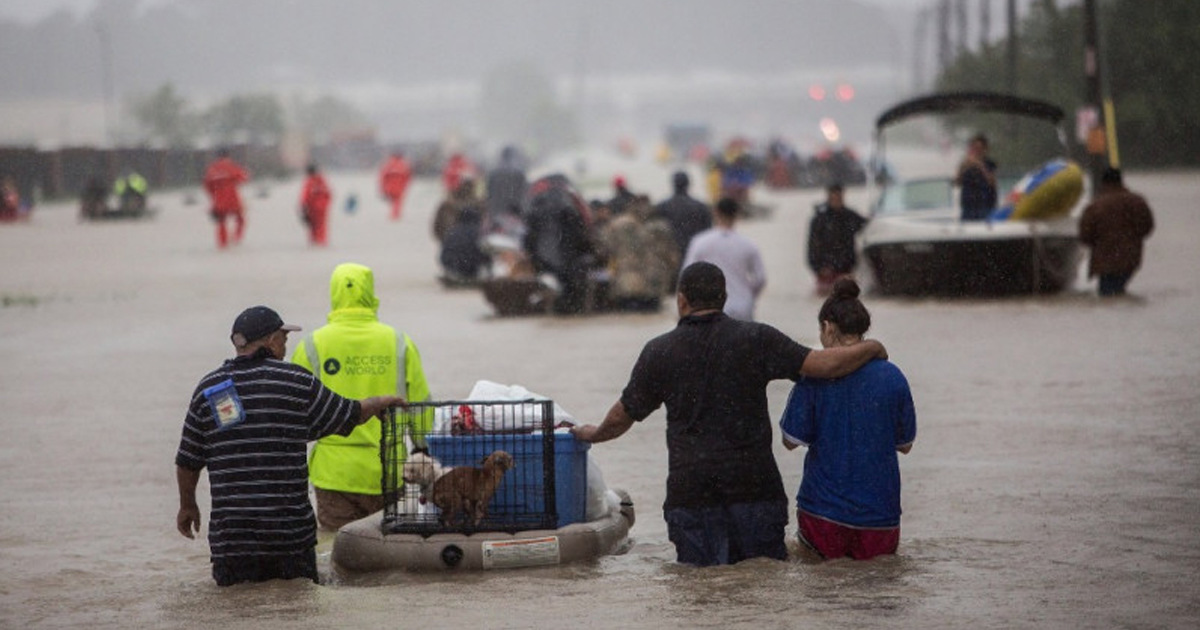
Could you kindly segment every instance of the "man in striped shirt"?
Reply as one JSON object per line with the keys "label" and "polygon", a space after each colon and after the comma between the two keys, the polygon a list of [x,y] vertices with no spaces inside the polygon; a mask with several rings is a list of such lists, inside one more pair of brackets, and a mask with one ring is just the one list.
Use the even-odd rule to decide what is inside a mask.
{"label": "man in striped shirt", "polygon": [[304,368],[284,361],[288,333],[300,328],[285,324],[275,311],[262,305],[246,309],[234,322],[231,338],[238,355],[201,379],[191,399],[176,459],[180,504],[177,520],[178,532],[191,539],[200,529],[201,518],[195,495],[201,469],[208,467],[212,505],[208,535],[214,579],[219,586],[276,579],[308,578],[318,582],[315,553],[317,525],[308,494],[307,443],[332,434],[348,435],[353,428],[390,407],[404,403],[401,396],[380,396],[358,401],[337,396]]}

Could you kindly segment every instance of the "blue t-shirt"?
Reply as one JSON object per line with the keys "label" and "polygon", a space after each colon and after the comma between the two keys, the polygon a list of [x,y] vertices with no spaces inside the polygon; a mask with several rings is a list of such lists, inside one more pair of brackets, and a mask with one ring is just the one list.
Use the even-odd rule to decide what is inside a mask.
{"label": "blue t-shirt", "polygon": [[877,358],[846,377],[835,380],[802,379],[794,386],[780,423],[785,440],[808,447],[797,503],[801,510],[841,524],[857,527],[897,527],[900,519],[900,475],[896,448],[913,442],[916,436],[915,410],[907,381],[897,366]]}

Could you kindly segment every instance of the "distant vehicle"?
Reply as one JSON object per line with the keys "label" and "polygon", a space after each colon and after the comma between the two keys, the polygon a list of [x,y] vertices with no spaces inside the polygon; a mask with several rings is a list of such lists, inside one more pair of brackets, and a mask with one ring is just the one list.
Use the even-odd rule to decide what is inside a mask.
{"label": "distant vehicle", "polygon": [[[870,269],[876,291],[883,294],[960,296],[1054,293],[1069,287],[1076,277],[1081,256],[1076,223],[1081,200],[1005,219],[962,220],[953,163],[932,163],[928,155],[910,162],[910,169],[884,160],[886,132],[903,122],[944,120],[948,115],[979,130],[993,118],[1000,129],[1020,129],[1020,135],[1005,135],[1012,156],[1023,155],[1022,164],[1010,164],[1008,173],[998,171],[999,182],[1016,182],[1020,171],[1035,173],[1065,155],[1062,109],[1048,103],[1002,94],[982,92],[938,93],[899,103],[882,113],[876,121],[876,151],[871,164],[887,164],[887,180],[878,181],[878,197],[873,203],[871,220],[859,237],[863,259]],[[1003,200],[1004,183],[997,186]]]}
{"label": "distant vehicle", "polygon": [[868,180],[866,169],[853,150],[848,147],[838,148],[827,148],[811,156],[805,158],[781,143],[775,141],[768,149],[766,160],[764,181],[773,188],[822,188],[834,183],[839,183],[845,186],[856,186],[865,184]]}
{"label": "distant vehicle", "polygon": [[127,186],[122,187],[120,194],[116,195],[116,206],[110,205],[110,195],[108,186],[101,179],[93,178],[86,185],[81,195],[80,204],[80,219],[92,221],[138,219],[151,218],[155,211],[148,206],[145,194]]}
{"label": "distant vehicle", "polygon": [[865,184],[867,180],[867,174],[866,170],[853,150],[847,147],[837,149],[827,149],[816,154],[808,161],[807,170],[809,171],[807,179],[813,186],[824,187],[834,183],[840,183],[846,186],[856,186]]}
{"label": "distant vehicle", "polygon": [[665,130],[665,143],[673,159],[679,161],[702,163],[707,159],[711,149],[712,135],[711,130],[706,124],[692,123],[679,123],[668,125]]}

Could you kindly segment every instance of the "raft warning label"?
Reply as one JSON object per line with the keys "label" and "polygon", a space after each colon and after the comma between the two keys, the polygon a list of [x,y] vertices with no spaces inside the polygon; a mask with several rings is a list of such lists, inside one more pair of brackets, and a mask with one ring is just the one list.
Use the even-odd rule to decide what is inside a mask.
{"label": "raft warning label", "polygon": [[486,541],[482,542],[483,569],[509,568],[560,564],[559,540],[557,536],[549,536],[540,538],[502,541]]}

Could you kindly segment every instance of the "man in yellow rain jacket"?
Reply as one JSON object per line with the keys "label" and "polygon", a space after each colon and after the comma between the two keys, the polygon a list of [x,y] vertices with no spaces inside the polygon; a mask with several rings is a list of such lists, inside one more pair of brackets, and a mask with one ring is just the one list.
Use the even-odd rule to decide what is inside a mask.
{"label": "man in yellow rain jacket", "polygon": [[[429,390],[416,346],[408,336],[381,322],[377,318],[378,300],[375,295],[373,273],[370,268],[354,263],[343,263],[334,269],[330,282],[331,310],[326,324],[302,339],[291,360],[315,373],[324,385],[342,396],[359,398],[380,395],[402,395],[409,403],[429,400]],[[380,457],[381,421],[372,419],[353,430],[349,436],[332,436],[320,439],[314,446],[309,460],[309,477],[315,489],[318,522],[323,529],[336,530],[343,525],[381,510],[385,506],[381,488],[382,466]],[[432,427],[432,413],[418,415],[407,432],[416,448],[424,448],[424,436]],[[397,447],[397,457],[401,464],[408,455],[402,440]]]}

